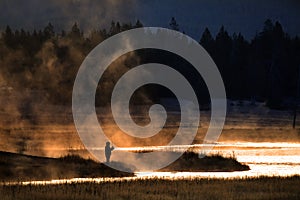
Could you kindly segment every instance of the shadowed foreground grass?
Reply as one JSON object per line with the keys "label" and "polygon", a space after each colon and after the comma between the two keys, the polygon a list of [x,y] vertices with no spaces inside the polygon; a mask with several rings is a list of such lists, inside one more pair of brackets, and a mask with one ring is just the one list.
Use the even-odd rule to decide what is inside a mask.
{"label": "shadowed foreground grass", "polygon": [[296,176],[287,178],[273,177],[266,177],[242,179],[225,180],[215,179],[176,180],[143,180],[121,181],[98,183],[93,182],[89,183],[77,183],[54,185],[28,185],[24,186],[20,185],[9,186],[1,185],[0,187],[1,200],[20,199],[29,200],[34,199],[61,200],[59,199],[90,200],[95,199],[99,200],[118,199],[165,199],[226,199],[300,199],[300,193],[299,187],[300,183],[300,176]]}

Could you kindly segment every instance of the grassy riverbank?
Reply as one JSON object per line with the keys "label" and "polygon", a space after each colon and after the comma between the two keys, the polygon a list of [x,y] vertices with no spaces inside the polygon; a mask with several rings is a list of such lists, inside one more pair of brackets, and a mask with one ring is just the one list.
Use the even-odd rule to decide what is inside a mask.
{"label": "grassy riverbank", "polygon": [[[58,158],[52,158],[32,156],[20,154],[5,152],[0,152],[0,181],[19,181],[42,180],[64,179],[77,178],[114,177],[132,176],[135,174],[118,171],[108,167],[102,163],[95,162],[94,160],[88,159],[84,159],[75,155],[70,155]],[[180,171],[193,172],[234,171],[238,171],[249,170],[249,167],[240,163],[233,157],[224,157],[220,155],[216,155],[206,156],[202,158],[199,158],[198,154],[193,152],[185,152],[177,161],[158,171]],[[124,164],[118,163],[111,163],[126,167]]]}
{"label": "grassy riverbank", "polygon": [[52,158],[32,156],[13,153],[5,152],[0,152],[0,181],[18,181],[41,180],[66,179],[80,177],[87,177],[91,178],[96,177],[116,177],[133,176],[133,173],[128,173],[119,171],[111,168],[101,163],[96,162],[90,159],[84,159],[80,157],[75,155],[71,155],[58,158]]}
{"label": "grassy riverbank", "polygon": [[52,199],[61,200],[67,199],[78,200],[84,199],[88,200],[129,199],[150,199],[155,200],[162,199],[166,200],[170,199],[185,199],[190,200],[197,199],[292,199],[300,199],[300,192],[299,188],[300,182],[300,176],[283,178],[281,177],[266,177],[228,180],[212,179],[178,180],[141,180],[121,181],[97,183],[93,182],[50,185],[28,185],[0,186],[1,200],[21,199],[26,200],[43,199],[48,200]]}
{"label": "grassy riverbank", "polygon": [[193,152],[185,152],[181,157],[174,162],[170,164],[170,165],[159,170],[157,171],[164,171],[179,172],[177,171],[184,172],[182,171],[189,172],[224,172],[243,171],[250,170],[249,166],[243,164],[237,161],[235,157],[234,156],[226,157],[220,154],[212,155],[205,155],[201,158],[200,159],[198,154]]}

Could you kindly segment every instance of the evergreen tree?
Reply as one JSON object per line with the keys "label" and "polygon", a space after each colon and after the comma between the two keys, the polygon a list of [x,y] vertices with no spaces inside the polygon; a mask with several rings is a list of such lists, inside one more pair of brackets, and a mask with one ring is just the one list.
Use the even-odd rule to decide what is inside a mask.
{"label": "evergreen tree", "polygon": [[233,97],[236,98],[242,99],[243,98],[248,98],[252,95],[249,95],[249,90],[251,86],[248,85],[250,77],[249,74],[251,73],[245,68],[247,67],[248,55],[248,51],[249,47],[247,42],[241,34],[240,32],[238,35],[235,32],[232,37],[232,45],[230,57],[230,62],[231,72],[229,75],[229,79],[230,79],[232,83],[231,92]]}
{"label": "evergreen tree", "polygon": [[134,28],[139,28],[143,27],[143,24],[139,21],[141,20],[137,20],[135,24]]}
{"label": "evergreen tree", "polygon": [[53,25],[51,23],[47,23],[49,24],[45,27],[43,32],[45,40],[49,39],[55,36],[55,33]]}
{"label": "evergreen tree", "polygon": [[126,23],[122,24],[120,32],[121,30],[121,32],[124,31],[129,30],[133,28],[132,24],[130,23]]}
{"label": "evergreen tree", "polygon": [[82,37],[83,34],[81,32],[76,22],[75,22],[71,29],[71,33],[70,31],[69,36],[73,39],[80,39],[78,38]]}
{"label": "evergreen tree", "polygon": [[205,29],[202,35],[199,43],[205,48],[207,52],[211,54],[209,55],[212,55],[214,51],[214,48],[215,42],[208,28],[205,28]]}
{"label": "evergreen tree", "polygon": [[225,30],[224,26],[222,26],[216,36],[215,45],[215,54],[214,59],[220,71],[224,81],[225,81],[225,88],[226,86],[229,92],[231,87],[232,87],[232,83],[230,77],[231,70],[230,61],[230,57],[232,45],[232,40],[227,31]]}
{"label": "evergreen tree", "polygon": [[175,18],[176,17],[172,17],[170,22],[169,25],[172,30],[179,31],[179,29],[180,31],[179,26]]}
{"label": "evergreen tree", "polygon": [[10,27],[8,26],[7,25],[5,31],[2,35],[3,39],[4,39],[4,43],[5,43],[7,47],[14,48],[18,45],[17,44],[15,40],[15,36]]}

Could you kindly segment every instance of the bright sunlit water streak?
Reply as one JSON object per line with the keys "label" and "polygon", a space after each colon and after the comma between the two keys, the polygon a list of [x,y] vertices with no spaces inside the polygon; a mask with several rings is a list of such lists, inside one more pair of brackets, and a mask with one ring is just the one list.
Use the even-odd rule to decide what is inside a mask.
{"label": "bright sunlit water streak", "polygon": [[[167,172],[143,172],[137,173],[137,177],[144,177],[177,178],[239,178],[263,176],[287,176],[300,175],[300,143],[275,143],[263,142],[259,143],[245,142],[243,143],[239,142],[237,143],[216,143],[213,151],[211,151],[211,154],[219,154],[224,155],[235,156],[239,162],[249,165],[250,169],[249,171],[223,172],[179,172],[175,173]],[[194,145],[190,146],[195,149],[203,147],[203,145]],[[173,148],[177,150],[181,148],[175,147]]]}

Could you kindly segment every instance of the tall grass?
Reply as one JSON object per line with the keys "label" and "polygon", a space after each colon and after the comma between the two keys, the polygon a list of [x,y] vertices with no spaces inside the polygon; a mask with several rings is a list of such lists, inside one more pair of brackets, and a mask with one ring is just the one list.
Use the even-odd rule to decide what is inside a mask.
{"label": "tall grass", "polygon": [[97,183],[93,182],[83,183],[77,183],[53,185],[16,185],[12,186],[4,185],[0,186],[0,194],[2,200],[22,199],[27,200],[41,199],[52,200],[70,199],[79,200],[90,200],[95,199],[99,200],[122,199],[151,199],[155,200],[162,199],[179,199],[177,200],[186,199],[247,199],[300,199],[300,193],[299,187],[300,183],[300,176],[292,177],[263,177],[257,178],[231,179],[205,179],[183,180],[161,180],[155,179],[139,180],[121,181]]}

